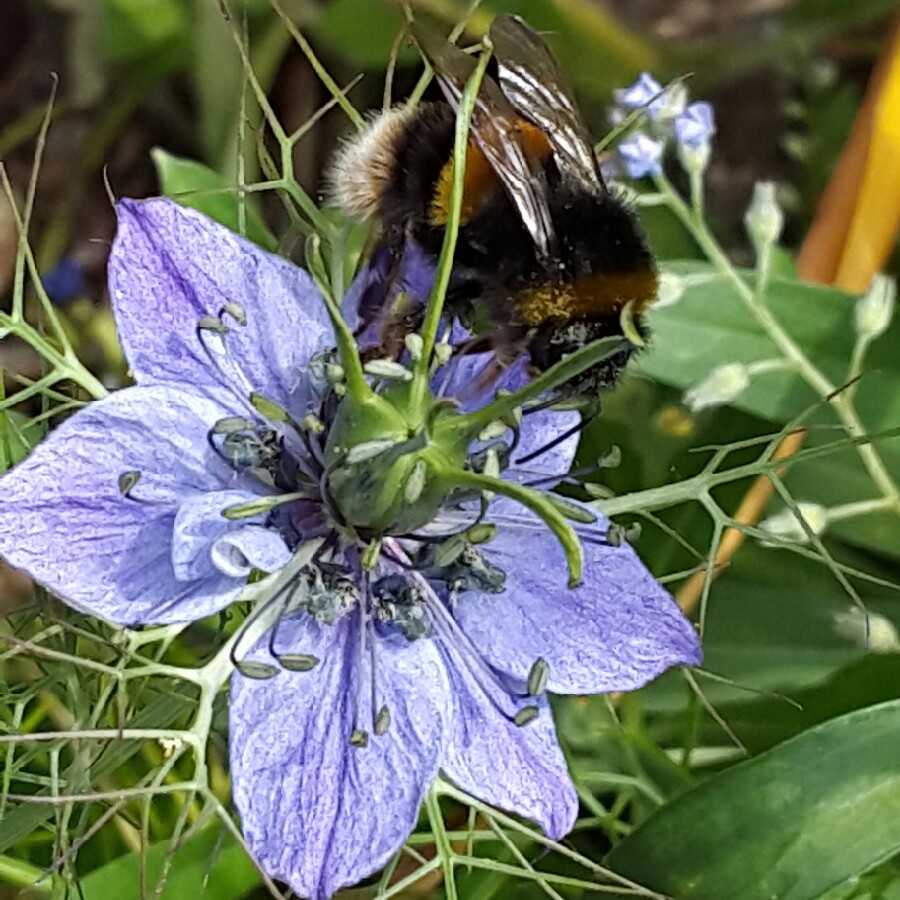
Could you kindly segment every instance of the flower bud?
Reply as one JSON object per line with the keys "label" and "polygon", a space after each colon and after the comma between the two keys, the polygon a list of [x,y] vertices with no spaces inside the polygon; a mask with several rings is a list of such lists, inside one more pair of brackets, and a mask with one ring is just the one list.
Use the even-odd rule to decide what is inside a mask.
{"label": "flower bud", "polygon": [[685,394],[685,403],[695,412],[708,407],[722,405],[735,399],[742,394],[749,384],[749,371],[743,363],[727,363],[716,368],[702,381],[688,390]]}
{"label": "flower bud", "polygon": [[684,169],[689,174],[703,174],[708,167],[711,155],[711,145],[707,143],[699,143],[695,145],[678,143],[677,148],[677,153],[679,161]]}
{"label": "flower bud", "polygon": [[845,611],[835,613],[833,617],[835,631],[841,636],[851,641],[861,648],[877,653],[895,653],[900,651],[900,635],[891,621],[879,614],[865,611],[857,607],[851,607]]}
{"label": "flower bud", "polygon": [[[785,509],[760,523],[760,528],[767,533],[782,542],[806,543],[809,539],[807,531],[793,509]],[[816,535],[823,533],[828,523],[828,510],[820,504],[800,501],[797,505],[797,511],[812,533]]]}
{"label": "flower bud", "polygon": [[775,195],[775,184],[771,182],[756,182],[754,189],[754,195],[745,215],[744,221],[748,232],[755,246],[771,246],[780,238],[783,226],[783,214]]}
{"label": "flower bud", "polygon": [[856,330],[861,336],[871,339],[881,336],[889,326],[894,310],[896,295],[896,285],[893,279],[877,274],[873,279],[866,294],[859,298],[856,305],[855,316]]}

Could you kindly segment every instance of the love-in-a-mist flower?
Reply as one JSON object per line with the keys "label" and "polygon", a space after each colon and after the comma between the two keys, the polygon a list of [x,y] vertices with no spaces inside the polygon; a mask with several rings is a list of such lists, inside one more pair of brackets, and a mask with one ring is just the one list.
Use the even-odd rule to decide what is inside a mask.
{"label": "love-in-a-mist flower", "polygon": [[[120,203],[119,229],[110,260],[110,287],[122,343],[137,383],[75,413],[0,483],[0,553],[75,607],[122,625],[159,624],[197,619],[222,609],[240,593],[251,573],[273,573],[270,593],[255,612],[273,623],[267,634],[238,656],[230,703],[230,747],[234,797],[248,844],[266,871],[304,896],[321,900],[385,865],[413,829],[424,794],[440,772],[471,794],[534,820],[554,839],[566,834],[574,822],[578,802],[556,739],[546,694],[634,690],[672,665],[699,661],[697,634],[628,546],[607,540],[608,522],[568,507],[569,526],[559,508],[523,486],[526,481],[559,481],[575,452],[572,437],[520,468],[510,462],[560,438],[572,415],[534,414],[516,448],[509,432],[484,433],[480,423],[493,407],[463,413],[451,399],[458,385],[471,385],[476,363],[462,355],[439,371],[441,398],[389,366],[373,379],[332,354],[336,341],[322,298],[306,273],[202,217],[164,200]],[[575,552],[549,534],[545,520],[562,536],[577,531],[583,548],[584,572],[577,587],[565,587]]]}

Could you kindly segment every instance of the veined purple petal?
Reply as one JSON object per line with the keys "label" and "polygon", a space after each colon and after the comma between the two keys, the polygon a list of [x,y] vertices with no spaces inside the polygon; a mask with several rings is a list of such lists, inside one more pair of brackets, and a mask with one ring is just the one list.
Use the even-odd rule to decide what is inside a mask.
{"label": "veined purple petal", "polygon": [[[388,705],[391,723],[385,735],[376,735],[371,725],[369,653],[359,654],[359,616],[348,612],[332,626],[319,627],[306,615],[283,622],[278,629],[278,650],[316,655],[320,661],[310,673],[280,672],[274,680],[254,681],[236,674],[233,681],[230,718],[233,791],[247,842],[266,872],[289,883],[301,896],[325,900],[342,886],[353,884],[385,865],[400,848],[416,823],[419,807],[438,770],[449,727],[450,707],[448,677],[432,641],[399,642],[377,641],[377,703]],[[355,724],[370,731],[366,747],[353,747],[348,742]],[[354,723],[355,697],[366,712]],[[260,645],[253,658],[267,659]]]}
{"label": "veined purple petal", "polygon": [[534,701],[539,710],[537,718],[523,726],[517,726],[498,711],[451,644],[443,643],[441,648],[446,657],[451,678],[454,702],[453,733],[442,764],[442,771],[465,791],[499,808],[522,815],[537,822],[550,838],[559,839],[571,830],[577,815],[577,798],[556,735],[551,711],[545,697]]}
{"label": "veined purple petal", "polygon": [[[93,403],[64,422],[21,463],[0,480],[0,553],[10,564],[25,571],[75,607],[121,624],[156,624],[197,619],[223,608],[234,597],[234,579],[178,580],[172,565],[172,533],[177,507],[189,497],[216,490],[233,481],[235,472],[215,455],[205,439],[210,426],[229,412],[212,399],[164,385],[128,388]],[[128,471],[140,473],[129,497],[122,495],[119,476]]]}
{"label": "veined purple petal", "polygon": [[182,580],[222,575],[244,579],[254,567],[269,572],[280,569],[290,558],[290,553],[283,540],[276,531],[262,527],[264,516],[257,516],[252,519],[232,520],[225,518],[223,511],[227,508],[258,499],[259,493],[232,489],[195,495],[181,503],[175,516],[172,559],[176,576]]}
{"label": "veined purple petal", "polygon": [[201,344],[196,327],[203,316],[218,316],[226,304],[238,304],[246,313],[246,326],[238,325],[231,316],[224,316],[230,330],[225,339],[232,363],[243,371],[252,389],[299,413],[305,402],[305,365],[314,353],[334,343],[322,297],[307,273],[288,261],[263,250],[197,212],[160,198],[142,201],[123,200],[118,204],[119,228],[109,259],[110,289],[122,345],[138,382],[184,382],[202,387],[219,384],[223,380]]}
{"label": "veined purple petal", "polygon": [[[462,593],[455,607],[457,621],[491,664],[524,682],[536,659],[543,658],[549,665],[548,690],[558,693],[596,693],[634,690],[676,664],[699,664],[702,658],[697,634],[666,590],[656,582],[630,546],[611,547],[582,540],[585,558],[583,584],[572,590],[565,586],[566,563],[560,545],[549,537],[545,525],[529,513],[501,499],[491,509],[497,513],[488,518],[501,524],[496,538],[482,549],[486,558],[506,572],[506,588],[502,594]],[[589,530],[597,539],[604,534],[604,521]]]}
{"label": "veined purple petal", "polygon": [[222,573],[231,577],[245,578],[255,569],[269,573],[277,571],[289,562],[292,554],[283,538],[274,529],[250,524],[220,536],[213,545],[211,552],[212,562]]}

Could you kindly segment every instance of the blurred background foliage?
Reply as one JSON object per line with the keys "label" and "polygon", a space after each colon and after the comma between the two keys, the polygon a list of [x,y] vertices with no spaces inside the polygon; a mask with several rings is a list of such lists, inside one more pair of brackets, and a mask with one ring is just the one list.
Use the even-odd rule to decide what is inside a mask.
{"label": "blurred background foliage", "polygon": [[[560,702],[558,721],[583,803],[583,817],[569,845],[642,883],[678,898],[900,898],[900,664],[898,574],[900,519],[890,507],[835,518],[821,537],[767,547],[757,522],[800,501],[841,508],[879,498],[850,434],[837,429],[833,411],[793,373],[766,374],[730,405],[692,412],[682,394],[721,362],[766,360],[774,351],[725,283],[710,276],[699,245],[668,208],[642,211],[658,256],[681,276],[701,275],[679,304],[654,313],[655,341],[585,434],[578,461],[587,465],[617,446],[622,463],[595,476],[596,495],[614,498],[610,508],[642,523],[640,553],[688,607],[700,606],[709,675],[671,673],[637,695]],[[234,0],[226,7],[215,0],[5,0],[0,6],[0,152],[18,205],[25,201],[54,71],[60,84],[34,198],[29,237],[50,296],[79,355],[109,388],[127,379],[106,296],[105,261],[115,224],[109,196],[143,196],[164,192],[203,210],[262,244],[297,256],[296,223],[274,193],[257,193],[239,218],[234,187],[267,176],[258,163],[275,152],[234,38],[244,34],[252,68],[285,132],[301,129],[331,98],[310,60],[316,58],[362,113],[383,106],[387,72],[393,100],[405,98],[420,76],[416,53],[404,42],[404,9],[390,0]],[[897,66],[893,0],[484,0],[417,0],[415,13],[447,28],[465,17],[474,38],[498,11],[515,11],[549,36],[596,135],[604,133],[611,92],[647,69],[663,81],[689,73],[691,95],[714,103],[719,129],[707,178],[707,221],[735,265],[750,266],[754,255],[741,223],[755,181],[775,180],[788,219],[767,303],[793,340],[839,386],[854,348],[854,296],[873,274],[871,261],[858,259],[851,236],[884,250],[875,264],[896,275],[895,228],[900,209],[893,172],[871,168],[871,118],[900,122],[900,105],[886,106],[872,69]],[[66,896],[91,899],[148,897],[163,871],[165,900],[268,896],[237,842],[219,827],[201,828],[192,801],[173,795],[144,806],[3,804],[0,822],[0,898]],[[0,627],[0,728],[13,734],[63,729],[86,720],[102,689],[83,685],[74,669],[27,653],[13,632],[65,653],[110,660],[110,633],[33,592],[24,577],[0,567],[0,609],[12,623]],[[98,755],[42,746],[0,748],[1,793],[53,792],[61,765],[72,783],[94,791],[128,786],[165,760],[159,747],[109,743]],[[900,329],[896,324],[874,345],[854,398],[861,422],[895,484],[900,478]],[[771,466],[759,454],[802,421],[808,432],[778,484],[781,494],[739,520],[750,539],[728,556],[711,591],[692,591],[690,576],[713,556],[722,532]],[[304,190],[319,198],[330,153],[351,125],[341,109],[330,109],[294,143],[292,167]],[[550,893],[536,881],[477,867],[460,874],[459,897],[470,899],[588,896],[575,882]],[[178,721],[194,701],[188,689],[155,685],[117,702],[149,727]],[[8,465],[38,440],[51,416],[33,402],[2,413],[1,461]],[[0,341],[5,392],[41,377],[42,361],[24,342]],[[0,195],[0,298],[10,308],[18,238],[12,209]],[[535,865],[576,879],[583,868],[530,844],[500,844],[486,855],[518,865],[523,852]],[[679,501],[615,506],[615,498],[703,478],[720,448],[715,474]],[[207,622],[169,652],[185,665],[207,654],[217,626]],[[227,799],[224,748],[213,748],[214,792]],[[440,880],[428,877],[402,897],[443,896]],[[61,874],[26,887],[63,854]],[[185,816],[198,834],[182,846],[168,840],[185,829]],[[450,827],[465,829],[466,813],[448,806]],[[426,858],[434,853],[427,830],[413,838]],[[797,259],[802,277],[841,288],[798,286]],[[39,325],[40,305],[28,294],[27,313]],[[867,196],[875,212],[857,216]],[[842,281],[839,261],[856,268]]]}

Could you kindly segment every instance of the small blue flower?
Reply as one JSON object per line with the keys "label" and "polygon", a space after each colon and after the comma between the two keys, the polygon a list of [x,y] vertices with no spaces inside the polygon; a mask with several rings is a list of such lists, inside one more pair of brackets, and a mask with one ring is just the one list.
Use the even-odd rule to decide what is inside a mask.
{"label": "small blue flower", "polygon": [[[651,577],[631,548],[607,543],[608,521],[578,527],[585,554],[585,579],[577,589],[564,589],[565,558],[542,522],[507,499],[494,500],[482,520],[477,499],[454,498],[419,534],[385,534],[379,558],[360,564],[365,544],[336,516],[322,455],[336,403],[327,376],[334,338],[322,301],[308,274],[193,212],[162,199],[119,204],[119,230],[110,258],[110,287],[121,340],[137,383],[75,413],[0,482],[0,554],[81,611],[129,625],[192,621],[223,609],[243,590],[249,573],[297,565],[278,623],[244,658],[277,667],[277,675],[266,681],[235,671],[230,704],[230,749],[234,796],[248,844],[266,871],[306,897],[322,900],[380,868],[398,851],[415,825],[422,799],[439,772],[489,803],[533,819],[554,839],[570,831],[578,808],[544,690],[576,694],[636,689],[672,665],[699,663],[698,637],[666,591]],[[577,440],[571,436],[521,469],[509,464],[510,445],[494,445],[512,479],[553,481],[569,471]],[[515,453],[523,456],[565,434],[573,414],[535,413]],[[444,392],[469,384],[483,361],[461,356],[444,371]],[[478,521],[491,528],[448,553],[446,539]],[[361,303],[380,274],[364,271],[347,304]],[[412,259],[401,277],[413,285],[424,276]],[[318,425],[304,433],[286,425],[311,417]],[[468,465],[475,466],[484,446],[474,448]]]}
{"label": "small blue flower", "polygon": [[665,145],[664,141],[652,138],[643,133],[635,133],[619,143],[617,149],[628,176],[633,179],[637,179],[662,174],[662,158]]}
{"label": "small blue flower", "polygon": [[646,108],[647,116],[652,119],[655,115],[664,105],[663,87],[654,77],[647,72],[643,72],[634,84],[627,88],[616,91],[615,98],[619,106],[628,110]]}
{"label": "small blue flower", "polygon": [[675,120],[675,134],[676,140],[680,145],[693,149],[700,149],[710,141],[716,131],[713,107],[707,102],[699,101],[690,104]]}

